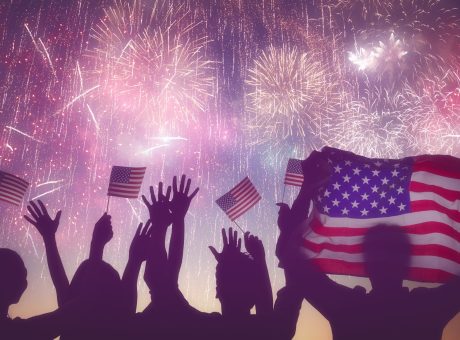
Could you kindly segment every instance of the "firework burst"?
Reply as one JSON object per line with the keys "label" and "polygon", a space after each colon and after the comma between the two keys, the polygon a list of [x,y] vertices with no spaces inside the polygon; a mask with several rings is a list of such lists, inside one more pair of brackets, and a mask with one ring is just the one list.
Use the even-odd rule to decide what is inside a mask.
{"label": "firework burst", "polygon": [[94,62],[95,66],[88,73],[95,82],[102,84],[101,91],[109,99],[112,106],[118,112],[136,113],[137,118],[142,120],[146,118],[159,124],[181,122],[189,123],[196,120],[196,114],[206,110],[207,100],[212,96],[214,88],[213,63],[204,57],[208,39],[198,28],[200,24],[193,20],[186,6],[170,6],[164,1],[155,2],[152,8],[139,1],[132,2],[116,2],[114,6],[106,10],[104,18],[94,29],[93,37],[97,46],[88,51],[88,55]]}
{"label": "firework burst", "polygon": [[311,51],[301,52],[296,48],[291,48],[285,45],[280,48],[270,46],[268,50],[262,53],[249,71],[249,75],[246,84],[248,89],[246,101],[246,110],[249,116],[248,128],[256,135],[255,144],[263,143],[269,141],[274,144],[282,141],[299,139],[303,140],[319,128],[321,116],[327,109],[329,103],[327,96],[330,85],[326,80],[330,71],[319,60],[317,55]]}

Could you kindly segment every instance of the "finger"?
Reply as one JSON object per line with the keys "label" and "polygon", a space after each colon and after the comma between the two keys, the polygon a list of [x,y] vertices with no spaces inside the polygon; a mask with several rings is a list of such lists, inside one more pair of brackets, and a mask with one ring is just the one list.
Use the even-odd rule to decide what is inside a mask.
{"label": "finger", "polygon": [[234,230],[233,235],[233,240],[234,244],[233,242],[234,246],[238,247],[237,246],[238,241],[240,241],[239,237],[238,239],[238,234],[236,230]]}
{"label": "finger", "polygon": [[63,211],[59,210],[56,215],[54,219],[54,221],[58,223],[59,224],[62,212]]}
{"label": "finger", "polygon": [[157,202],[157,198],[156,200],[154,189],[153,186],[150,186],[150,192],[151,196],[152,204],[156,202]]}
{"label": "finger", "polygon": [[179,191],[182,192],[184,191],[185,181],[185,175],[182,175],[181,178]]}
{"label": "finger", "polygon": [[166,201],[169,201],[170,200],[171,190],[171,186],[169,186],[167,187],[166,196]]}
{"label": "finger", "polygon": [[37,200],[37,201],[40,206],[42,210],[42,213],[45,215],[49,215],[47,211],[46,207],[42,201],[41,200]]}
{"label": "finger", "polygon": [[190,201],[191,200],[195,197],[199,190],[199,188],[196,188],[189,197]]}
{"label": "finger", "polygon": [[219,261],[220,255],[220,254],[213,246],[209,246],[209,248],[212,253],[217,261]]}
{"label": "finger", "polygon": [[147,221],[145,227],[147,229],[146,234],[146,236],[151,237],[153,230],[153,226],[151,225],[153,225],[150,219],[148,220]]}
{"label": "finger", "polygon": [[237,245],[238,251],[241,251],[241,238],[238,238]]}
{"label": "finger", "polygon": [[162,201],[164,197],[163,192],[163,182],[159,182],[158,189],[158,200],[161,201]]}
{"label": "finger", "polygon": [[22,216],[30,223],[35,226],[37,226],[37,225],[36,221],[32,220],[29,216],[25,215]]}
{"label": "finger", "polygon": [[147,207],[148,209],[150,206],[150,204],[144,195],[142,195],[142,199],[144,203]]}
{"label": "finger", "polygon": [[185,188],[184,194],[185,193],[187,196],[190,189],[191,181],[190,177],[187,181]]}
{"label": "finger", "polygon": [[41,216],[42,214],[41,210],[38,207],[35,202],[31,201],[29,202],[30,204],[33,208],[37,216]]}
{"label": "finger", "polygon": [[277,203],[275,204],[281,208],[289,208],[288,204],[284,203]]}
{"label": "finger", "polygon": [[233,229],[234,228],[230,227],[228,233],[228,243],[231,247],[232,246],[234,245],[233,234]]}
{"label": "finger", "polygon": [[222,228],[222,232],[223,242],[224,247],[229,245],[228,241],[226,232],[224,228]]}
{"label": "finger", "polygon": [[245,232],[244,235],[244,241],[247,246],[248,243],[250,234],[249,232]]}
{"label": "finger", "polygon": [[32,216],[35,220],[38,220],[38,216],[35,211],[34,212],[32,208],[29,204],[27,207],[27,209]]}
{"label": "finger", "polygon": [[135,237],[136,237],[140,236],[142,232],[142,228],[143,224],[141,223],[140,222],[137,228],[135,233]]}
{"label": "finger", "polygon": [[176,194],[178,192],[177,187],[177,176],[174,176],[173,179],[173,193]]}

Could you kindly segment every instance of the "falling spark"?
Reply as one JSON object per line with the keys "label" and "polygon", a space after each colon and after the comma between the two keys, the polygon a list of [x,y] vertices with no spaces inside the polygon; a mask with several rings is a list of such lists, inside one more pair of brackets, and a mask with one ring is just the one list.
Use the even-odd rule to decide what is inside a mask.
{"label": "falling spark", "polygon": [[38,188],[45,185],[55,184],[60,183],[64,181],[64,179],[60,179],[62,180],[57,180],[49,181],[42,183],[36,185],[36,188]]}
{"label": "falling spark", "polygon": [[48,52],[43,42],[42,41],[40,37],[39,39],[38,39],[41,45],[46,56],[47,60],[49,63],[51,69],[54,76],[56,76],[56,74],[55,69]]}
{"label": "falling spark", "polygon": [[146,154],[154,150],[165,147],[169,146],[171,144],[163,144],[155,146],[154,146],[146,149],[135,154],[137,155],[142,154]]}
{"label": "falling spark", "polygon": [[32,198],[31,200],[35,200],[39,198],[52,193],[60,189],[66,185],[63,185],[58,187],[41,194],[38,195]]}
{"label": "falling spark", "polygon": [[13,127],[9,126],[7,126],[5,127],[20,134],[30,139],[40,143],[46,143],[42,141],[37,139],[30,135]]}
{"label": "falling spark", "polygon": [[100,130],[99,125],[91,108],[89,105],[90,104],[87,104],[88,112],[89,110],[92,119],[95,125],[96,129],[97,130],[99,131]]}
{"label": "falling spark", "polygon": [[96,89],[100,87],[100,85],[96,85],[80,94],[74,98],[66,105],[60,110],[54,114],[56,115],[64,111],[65,110],[81,98],[85,96],[90,93]]}

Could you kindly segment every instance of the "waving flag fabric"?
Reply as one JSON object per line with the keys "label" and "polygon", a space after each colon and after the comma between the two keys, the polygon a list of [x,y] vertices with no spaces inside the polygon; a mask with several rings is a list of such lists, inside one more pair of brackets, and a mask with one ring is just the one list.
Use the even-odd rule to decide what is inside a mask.
{"label": "waving flag fabric", "polygon": [[302,186],[303,180],[304,180],[302,167],[301,164],[302,161],[297,159],[289,159],[288,162],[287,168],[284,181],[284,184],[289,185],[298,186]]}
{"label": "waving flag fabric", "polygon": [[111,173],[109,186],[108,191],[108,196],[115,196],[127,198],[137,198],[142,184],[143,178],[147,167],[131,167],[113,166]]}
{"label": "waving flag fabric", "polygon": [[16,176],[0,170],[0,200],[16,205],[20,205],[26,191],[28,187],[29,183],[22,179]]}
{"label": "waving flag fabric", "polygon": [[331,172],[329,181],[316,198],[310,228],[305,235],[304,242],[305,251],[312,257],[325,272],[360,276],[364,275],[362,248],[363,235],[374,225],[381,223],[397,225],[408,233],[412,246],[412,255],[411,268],[408,279],[429,282],[445,282],[454,275],[460,275],[460,159],[454,157],[429,155],[397,159],[370,159],[332,148],[324,148],[322,152],[327,157]]}
{"label": "waving flag fabric", "polygon": [[261,197],[252,183],[247,176],[232,189],[227,193],[220,197],[216,202],[221,209],[227,214],[229,218],[233,221],[242,215],[257,203],[261,198]]}

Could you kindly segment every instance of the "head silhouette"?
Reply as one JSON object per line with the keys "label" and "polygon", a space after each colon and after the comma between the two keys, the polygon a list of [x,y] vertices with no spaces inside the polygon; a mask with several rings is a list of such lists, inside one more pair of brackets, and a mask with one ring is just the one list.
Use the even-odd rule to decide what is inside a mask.
{"label": "head silhouette", "polygon": [[255,272],[255,265],[253,259],[248,255],[241,252],[235,252],[230,254],[226,254],[218,259],[218,263],[216,267],[216,297],[220,300],[223,316],[227,313],[243,313],[248,314],[250,310],[255,304],[255,298],[257,291]]}
{"label": "head silhouette", "polygon": [[410,262],[411,246],[408,236],[399,226],[393,225],[385,225],[381,224],[370,228],[364,238],[363,246],[364,252],[365,267],[374,291],[381,291],[401,288],[404,279],[408,271]]}
{"label": "head silhouette", "polygon": [[118,303],[122,298],[122,290],[121,281],[118,272],[110,265],[103,261],[98,261],[86,260],[78,268],[73,278],[69,288],[69,299],[84,298],[88,303],[88,310],[99,313],[102,312],[106,313],[115,312],[117,309]]}
{"label": "head silhouette", "polygon": [[17,253],[9,249],[4,248],[0,248],[0,269],[2,273],[0,281],[0,303],[3,309],[8,307],[9,305],[17,303],[27,287],[27,271],[23,261]]}

